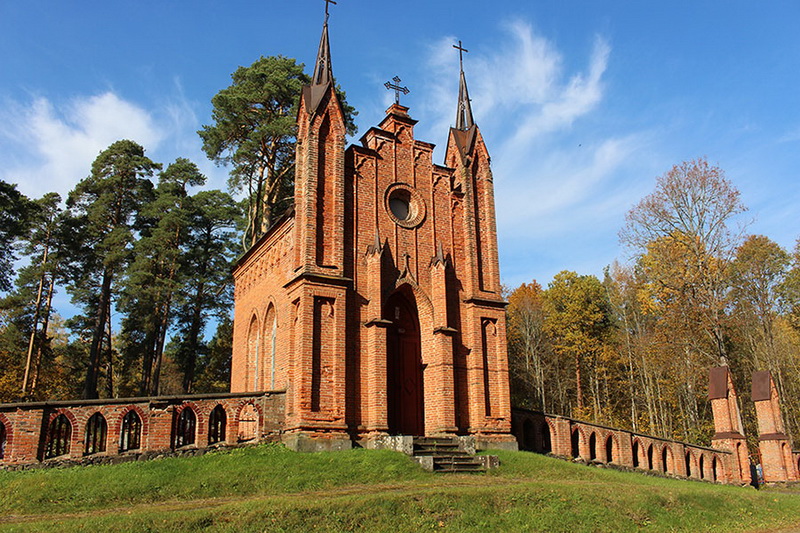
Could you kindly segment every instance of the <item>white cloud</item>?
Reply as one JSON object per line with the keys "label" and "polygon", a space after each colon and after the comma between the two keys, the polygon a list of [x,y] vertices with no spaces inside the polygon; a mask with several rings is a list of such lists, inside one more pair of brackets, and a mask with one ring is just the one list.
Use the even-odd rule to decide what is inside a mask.
{"label": "white cloud", "polygon": [[77,182],[88,174],[92,162],[100,152],[116,140],[127,138],[142,144],[147,150],[156,149],[164,137],[164,131],[157,124],[149,112],[121,98],[113,92],[106,92],[98,95],[77,98],[60,108],[44,97],[35,98],[30,104],[9,103],[0,110],[0,119],[5,125],[0,131],[0,138],[5,138],[0,146],[0,179],[18,183],[21,191],[33,197],[49,191],[55,191],[65,195]]}
{"label": "white cloud", "polygon": [[[585,268],[596,274],[618,253],[617,232],[627,210],[649,184],[640,178],[650,176],[646,161],[653,158],[653,132],[616,131],[605,126],[603,103],[608,85],[605,78],[611,57],[611,46],[603,37],[596,37],[584,59],[566,56],[555,42],[536,32],[531,24],[517,20],[505,25],[492,51],[473,49],[463,59],[474,113],[492,155],[502,268],[505,282],[518,283],[538,276],[545,283],[547,276],[563,268]],[[451,45],[458,40],[449,35],[431,44],[427,69],[438,74],[425,85],[424,128],[416,137],[433,140],[444,147],[443,135],[454,122],[457,96],[458,62]],[[584,63],[583,69],[568,66]]]}

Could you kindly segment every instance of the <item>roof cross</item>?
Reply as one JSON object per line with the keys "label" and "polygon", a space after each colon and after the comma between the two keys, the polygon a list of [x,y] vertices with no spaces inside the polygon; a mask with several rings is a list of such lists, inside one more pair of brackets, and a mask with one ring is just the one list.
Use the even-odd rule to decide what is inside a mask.
{"label": "roof cross", "polygon": [[334,0],[323,0],[326,2],[325,7],[325,19],[327,23],[327,21],[329,17],[329,13],[328,9],[330,4],[332,4],[336,5],[338,3]]}
{"label": "roof cross", "polygon": [[459,39],[458,44],[459,45],[453,45],[453,48],[459,50],[459,58],[461,69],[462,71],[463,69],[463,52],[469,52],[467,49],[463,48],[461,39],[460,41]]}
{"label": "roof cross", "polygon": [[385,82],[384,86],[385,86],[387,90],[395,90],[395,100],[396,104],[400,105],[400,93],[407,94],[411,91],[407,87],[398,85],[402,81],[397,75],[391,80],[395,83],[391,83],[390,81]]}

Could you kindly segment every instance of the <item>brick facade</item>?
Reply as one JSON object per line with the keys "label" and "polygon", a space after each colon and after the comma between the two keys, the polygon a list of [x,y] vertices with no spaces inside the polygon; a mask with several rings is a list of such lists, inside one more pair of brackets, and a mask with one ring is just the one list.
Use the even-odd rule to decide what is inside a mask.
{"label": "brick facade", "polygon": [[232,392],[286,389],[286,442],[301,437],[333,441],[375,441],[385,434],[474,435],[485,446],[515,445],[510,432],[510,404],[505,328],[505,304],[501,295],[496,236],[493,183],[488,153],[479,129],[472,122],[451,128],[443,166],[432,163],[433,145],[414,138],[415,121],[402,104],[391,105],[383,121],[363,134],[360,144],[345,148],[345,121],[332,76],[325,24],[312,84],[304,89],[299,105],[294,210],[278,223],[241,259],[235,270],[235,314]]}

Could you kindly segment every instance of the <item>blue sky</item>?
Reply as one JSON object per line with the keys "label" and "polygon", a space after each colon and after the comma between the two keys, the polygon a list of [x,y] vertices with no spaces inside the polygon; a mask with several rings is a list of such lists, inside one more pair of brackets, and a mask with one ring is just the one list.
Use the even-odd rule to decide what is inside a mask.
{"label": "blue sky", "polygon": [[[566,269],[600,276],[605,265],[626,257],[617,237],[627,211],[654,187],[655,177],[683,160],[704,156],[724,169],[748,207],[749,232],[764,234],[790,249],[800,234],[800,30],[800,2],[608,1],[380,1],[342,0],[331,8],[330,32],[334,75],[360,113],[356,119],[361,133],[378,122],[393,97],[382,84],[397,74],[412,91],[402,99],[418,122],[416,136],[442,147],[455,116],[458,58],[451,45],[460,39],[466,48],[465,67],[474,113],[493,157],[502,279],[510,287],[535,279],[545,286],[556,272]],[[209,187],[225,188],[226,172],[205,160],[196,131],[210,120],[212,95],[230,83],[230,74],[240,65],[249,65],[261,55],[284,55],[312,65],[323,18],[323,0],[271,1],[136,1],[0,1],[0,179],[16,183],[30,197],[54,190],[64,195],[85,175],[98,152],[121,137],[142,143],[150,157],[165,164],[182,155],[195,160],[210,178]]]}

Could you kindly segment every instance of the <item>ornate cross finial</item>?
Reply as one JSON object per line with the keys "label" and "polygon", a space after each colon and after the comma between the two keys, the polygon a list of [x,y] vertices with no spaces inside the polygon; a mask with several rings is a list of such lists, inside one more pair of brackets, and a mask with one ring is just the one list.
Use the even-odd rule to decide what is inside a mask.
{"label": "ornate cross finial", "polygon": [[323,0],[326,2],[325,7],[325,20],[327,24],[327,22],[329,17],[329,13],[328,8],[329,10],[329,5],[332,4],[336,5],[338,3],[334,0]]}
{"label": "ornate cross finial", "polygon": [[461,39],[460,41],[459,39],[458,44],[459,45],[452,45],[455,49],[459,50],[459,58],[461,69],[462,71],[463,69],[463,52],[469,52],[467,49],[463,48]]}
{"label": "ornate cross finial", "polygon": [[402,92],[404,95],[409,93],[410,91],[407,87],[398,85],[402,81],[397,75],[391,80],[395,83],[388,81],[383,85],[389,90],[395,90],[395,100],[396,104],[400,105],[400,93]]}

